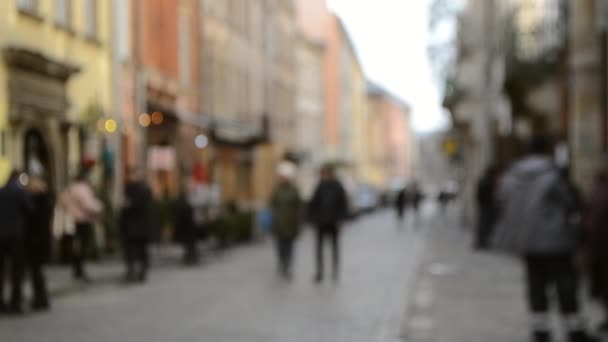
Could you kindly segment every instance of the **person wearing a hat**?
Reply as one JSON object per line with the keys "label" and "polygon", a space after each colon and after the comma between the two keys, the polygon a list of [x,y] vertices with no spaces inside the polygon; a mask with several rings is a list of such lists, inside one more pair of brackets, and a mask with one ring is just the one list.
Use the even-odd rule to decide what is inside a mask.
{"label": "person wearing a hat", "polygon": [[279,164],[277,170],[279,181],[273,192],[270,202],[270,207],[273,219],[272,226],[272,232],[275,238],[278,258],[279,274],[287,280],[290,280],[292,275],[292,265],[294,245],[302,223],[302,219],[303,205],[300,194],[294,183],[294,179],[296,175],[296,166],[290,162],[284,161]]}

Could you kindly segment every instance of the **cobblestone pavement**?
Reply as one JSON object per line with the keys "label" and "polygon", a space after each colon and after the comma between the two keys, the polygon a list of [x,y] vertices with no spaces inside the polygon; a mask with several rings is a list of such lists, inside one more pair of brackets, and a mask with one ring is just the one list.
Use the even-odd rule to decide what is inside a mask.
{"label": "cobblestone pavement", "polygon": [[147,286],[127,287],[112,283],[57,297],[51,313],[27,316],[23,318],[0,320],[0,341],[20,342],[24,341],[49,342],[84,341],[177,342],[201,341],[222,342],[288,342],[340,342],[391,342],[400,341],[407,301],[408,286],[422,249],[423,234],[413,229],[397,229],[392,213],[385,212],[363,218],[345,229],[343,236],[343,262],[342,277],[338,283],[313,284],[313,247],[312,234],[306,233],[297,245],[297,255],[294,281],[290,285],[281,281],[275,275],[276,268],[271,241],[236,249],[198,268],[186,270],[165,270],[153,273]]}

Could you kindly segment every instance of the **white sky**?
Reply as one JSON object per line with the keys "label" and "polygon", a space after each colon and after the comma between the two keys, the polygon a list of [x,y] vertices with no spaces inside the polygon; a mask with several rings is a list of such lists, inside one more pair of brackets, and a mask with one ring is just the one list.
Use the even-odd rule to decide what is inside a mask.
{"label": "white sky", "polygon": [[413,125],[417,132],[428,132],[443,128],[448,123],[441,104],[438,87],[428,58],[429,32],[429,0],[327,0],[329,7],[343,19],[351,35],[368,78],[376,82],[403,99],[413,107]]}

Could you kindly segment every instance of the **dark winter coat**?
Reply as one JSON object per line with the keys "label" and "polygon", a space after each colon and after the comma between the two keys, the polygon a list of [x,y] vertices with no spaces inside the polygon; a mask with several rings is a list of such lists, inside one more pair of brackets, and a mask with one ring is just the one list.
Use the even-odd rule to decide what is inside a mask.
{"label": "dark winter coat", "polygon": [[348,205],[346,193],[344,188],[340,182],[336,180],[330,180],[328,181],[321,181],[315,191],[309,207],[309,215],[312,221],[318,225],[329,225],[336,224],[348,218]]}
{"label": "dark winter coat", "polygon": [[0,219],[2,223],[0,226],[0,240],[12,240],[25,238],[27,221],[33,209],[33,204],[30,196],[24,187],[16,181],[12,181],[0,189]]}
{"label": "dark winter coat", "polygon": [[299,232],[302,219],[302,203],[300,195],[296,187],[289,183],[281,183],[274,191],[270,202],[270,206],[272,213],[273,220],[272,225],[272,230],[275,235],[281,238],[295,238]]}
{"label": "dark winter coat", "polygon": [[126,204],[121,211],[120,220],[120,226],[124,238],[129,239],[151,239],[154,230],[153,213],[153,199],[151,191],[147,184],[143,182],[131,182],[126,184],[125,189]]}
{"label": "dark winter coat", "polygon": [[185,194],[181,194],[175,203],[175,239],[179,242],[190,242],[196,239],[196,226],[194,220],[194,210],[187,197]]}
{"label": "dark winter coat", "polygon": [[28,258],[30,262],[35,262],[39,263],[48,261],[51,256],[52,232],[52,223],[55,203],[54,194],[47,192],[43,192],[32,195],[32,199],[34,207],[27,224],[26,241],[26,249],[28,253]]}
{"label": "dark winter coat", "polygon": [[583,222],[584,233],[587,251],[589,270],[591,274],[591,282],[593,291],[595,295],[608,300],[608,249],[605,247],[608,246],[608,173],[602,173],[598,178],[594,187]]}

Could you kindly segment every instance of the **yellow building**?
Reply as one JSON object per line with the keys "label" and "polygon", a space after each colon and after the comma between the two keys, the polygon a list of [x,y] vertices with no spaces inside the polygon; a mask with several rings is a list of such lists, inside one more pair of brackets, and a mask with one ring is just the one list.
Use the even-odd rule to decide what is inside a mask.
{"label": "yellow building", "polygon": [[60,189],[77,170],[82,159],[88,156],[86,145],[98,117],[109,112],[112,104],[111,81],[111,1],[81,0],[6,0],[0,2],[0,49],[1,53],[0,70],[0,113],[0,178],[4,179],[11,168],[18,168],[26,171],[43,173],[54,190]]}
{"label": "yellow building", "polygon": [[353,65],[353,91],[352,95],[353,107],[352,119],[353,131],[353,140],[352,138],[354,156],[353,161],[354,170],[355,174],[355,178],[359,184],[366,184],[368,185],[372,183],[370,172],[369,145],[369,124],[367,98],[366,85],[366,79],[363,71],[361,65],[357,59]]}

